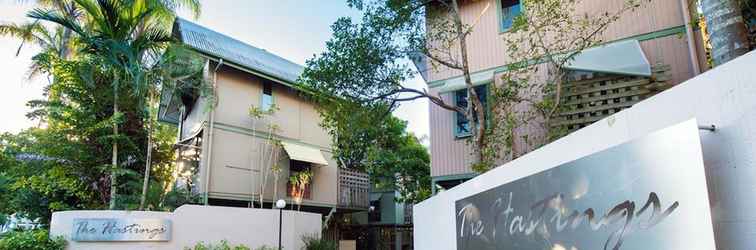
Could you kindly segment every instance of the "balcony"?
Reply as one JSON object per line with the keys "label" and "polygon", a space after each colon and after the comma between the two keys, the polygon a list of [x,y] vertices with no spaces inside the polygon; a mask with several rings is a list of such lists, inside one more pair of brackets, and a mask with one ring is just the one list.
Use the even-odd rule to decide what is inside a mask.
{"label": "balcony", "polygon": [[369,194],[370,182],[367,174],[359,171],[342,168],[339,168],[338,173],[338,177],[339,181],[338,186],[338,192],[337,203],[340,208],[361,210],[369,208]]}

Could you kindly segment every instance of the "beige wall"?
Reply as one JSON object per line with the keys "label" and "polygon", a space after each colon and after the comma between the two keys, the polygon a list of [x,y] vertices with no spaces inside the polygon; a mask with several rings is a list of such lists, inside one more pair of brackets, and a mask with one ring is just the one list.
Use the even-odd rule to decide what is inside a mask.
{"label": "beige wall", "polygon": [[[261,151],[265,146],[268,124],[277,124],[281,130],[274,136],[283,141],[297,143],[320,149],[329,162],[329,166],[314,166],[311,199],[303,202],[305,204],[332,206],[336,205],[337,182],[337,166],[330,153],[330,138],[326,131],[319,126],[320,118],[313,104],[305,100],[290,88],[278,83],[273,83],[273,94],[274,102],[280,109],[273,116],[256,121],[253,128],[253,120],[249,115],[249,108],[253,106],[259,107],[262,90],[262,81],[258,76],[223,65],[217,72],[217,95],[218,103],[215,109],[214,126],[212,134],[212,158],[204,157],[202,166],[207,160],[211,160],[209,188],[210,198],[217,198],[241,200],[248,200],[260,193],[259,187],[261,170],[260,157],[270,155]],[[272,200],[285,197],[289,171],[289,161],[285,152],[279,151],[282,170],[278,183],[274,184],[271,174],[265,188],[265,198]],[[210,133],[205,133],[205,142],[203,146],[203,157],[209,152]],[[206,168],[202,167],[201,171],[202,181],[207,177]],[[273,185],[278,186],[278,197],[273,197]],[[205,126],[209,132],[209,122]],[[211,64],[211,69],[216,66]]]}
{"label": "beige wall", "polygon": [[[218,243],[222,240],[226,240],[232,245],[242,244],[254,249],[263,245],[277,248],[278,240],[279,211],[274,209],[237,208],[209,206],[184,205],[172,212],[120,211],[66,211],[53,213],[50,229],[51,236],[62,236],[69,240],[66,249],[75,249],[79,250],[90,249],[97,250],[124,249],[162,249],[171,250],[194,246],[197,242]],[[133,219],[169,219],[172,224],[171,240],[166,242],[80,242],[70,241],[74,225],[72,221],[77,218],[110,218]],[[301,239],[302,235],[320,235],[322,222],[322,216],[318,214],[284,210],[282,220],[282,244],[284,249],[300,249],[303,245]]]}
{"label": "beige wall", "polygon": [[[468,39],[468,49],[471,73],[505,65],[512,62],[505,51],[506,45],[502,38],[510,33],[499,33],[496,6],[496,0],[481,0],[479,1],[463,1],[461,12],[464,21],[470,23],[480,15],[480,20],[475,26]],[[454,113],[429,103],[430,120],[431,156],[431,176],[444,176],[473,173],[470,167],[472,149],[466,144],[464,139],[455,138],[453,130],[454,122]],[[652,0],[637,11],[625,14],[621,19],[611,25],[604,35],[603,41],[610,41],[635,36],[684,25],[680,4],[678,0]],[[641,46],[649,61],[652,65],[658,62],[671,66],[672,83],[676,84],[693,77],[690,55],[688,51],[687,37],[683,34],[642,41]],[[591,13],[616,10],[621,7],[624,0],[584,0],[576,9]],[[432,86],[435,81],[459,76],[461,72],[440,67],[435,70],[431,69],[429,73],[429,80]],[[519,134],[538,133],[530,126],[517,130]],[[445,102],[452,103],[451,93],[441,95]],[[430,93],[438,95],[439,87],[430,87]],[[498,76],[494,76],[494,80],[497,84],[502,83]],[[484,12],[487,5],[488,9]]]}

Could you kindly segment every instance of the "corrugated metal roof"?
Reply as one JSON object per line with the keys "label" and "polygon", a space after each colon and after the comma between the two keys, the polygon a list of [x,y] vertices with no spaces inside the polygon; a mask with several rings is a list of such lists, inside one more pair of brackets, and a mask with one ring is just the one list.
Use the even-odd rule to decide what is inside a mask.
{"label": "corrugated metal roof", "polygon": [[294,83],[302,72],[304,67],[259,48],[250,45],[202,26],[181,18],[176,18],[173,34],[185,44],[201,52],[230,62],[249,69],[278,79],[290,83]]}

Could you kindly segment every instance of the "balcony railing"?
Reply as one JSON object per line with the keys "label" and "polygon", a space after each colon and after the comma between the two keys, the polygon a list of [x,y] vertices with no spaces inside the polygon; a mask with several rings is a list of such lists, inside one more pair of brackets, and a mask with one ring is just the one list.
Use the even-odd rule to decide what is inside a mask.
{"label": "balcony railing", "polygon": [[369,190],[370,182],[367,174],[354,170],[339,168],[338,173],[339,182],[338,189],[338,206],[343,208],[356,209],[367,209],[369,206]]}

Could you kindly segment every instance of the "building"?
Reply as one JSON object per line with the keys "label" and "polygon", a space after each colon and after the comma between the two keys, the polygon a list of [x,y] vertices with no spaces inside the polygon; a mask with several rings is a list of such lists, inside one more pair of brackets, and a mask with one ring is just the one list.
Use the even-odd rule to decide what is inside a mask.
{"label": "building", "polygon": [[[330,135],[319,125],[320,118],[315,105],[304,98],[294,84],[303,67],[278,56],[178,17],[173,28],[174,37],[200,54],[206,62],[204,70],[205,79],[212,83],[215,101],[204,97],[196,90],[184,91],[174,96],[167,90],[161,97],[159,116],[162,121],[176,124],[180,129],[176,146],[178,155],[177,185],[187,188],[199,195],[207,205],[246,207],[260,207],[258,200],[263,195],[263,207],[270,208],[277,199],[285,199],[290,209],[296,209],[328,215],[368,210],[369,183],[366,174],[338,168],[331,154]],[[263,111],[271,110],[275,105],[278,109],[274,114],[256,118],[250,117],[250,108],[255,107]],[[290,178],[304,172],[311,173],[310,181],[302,185],[293,185]],[[272,174],[263,181],[264,171],[270,172],[271,166],[279,166],[280,173],[276,183]],[[270,129],[271,125],[276,125],[278,129]]]}
{"label": "building", "polygon": [[[589,49],[578,55],[570,66],[570,81],[565,85],[564,105],[570,105],[573,111],[556,113],[555,125],[574,131],[628,107],[652,95],[693,77],[706,68],[705,51],[700,40],[700,33],[691,27],[687,1],[664,0],[647,3],[635,12],[626,13],[617,21],[611,24],[602,37],[605,45]],[[480,0],[476,1],[460,1],[460,14],[465,24],[472,24],[472,32],[467,39],[471,79],[484,92],[488,84],[502,84],[501,76],[507,69],[508,64],[515,63],[506,53],[507,46],[502,38],[507,36],[513,18],[521,9],[521,0]],[[477,175],[470,167],[472,149],[464,141],[470,136],[469,123],[455,113],[430,104],[431,172],[435,189],[448,189]],[[420,60],[418,67],[427,83],[430,93],[440,95],[445,102],[463,106],[466,96],[464,82],[460,71],[442,67],[430,67],[427,60]],[[589,13],[598,13],[618,9],[624,0],[583,0],[577,9]],[[545,133],[526,128],[519,128],[514,132],[519,135]],[[524,148],[525,153],[535,148]]]}

